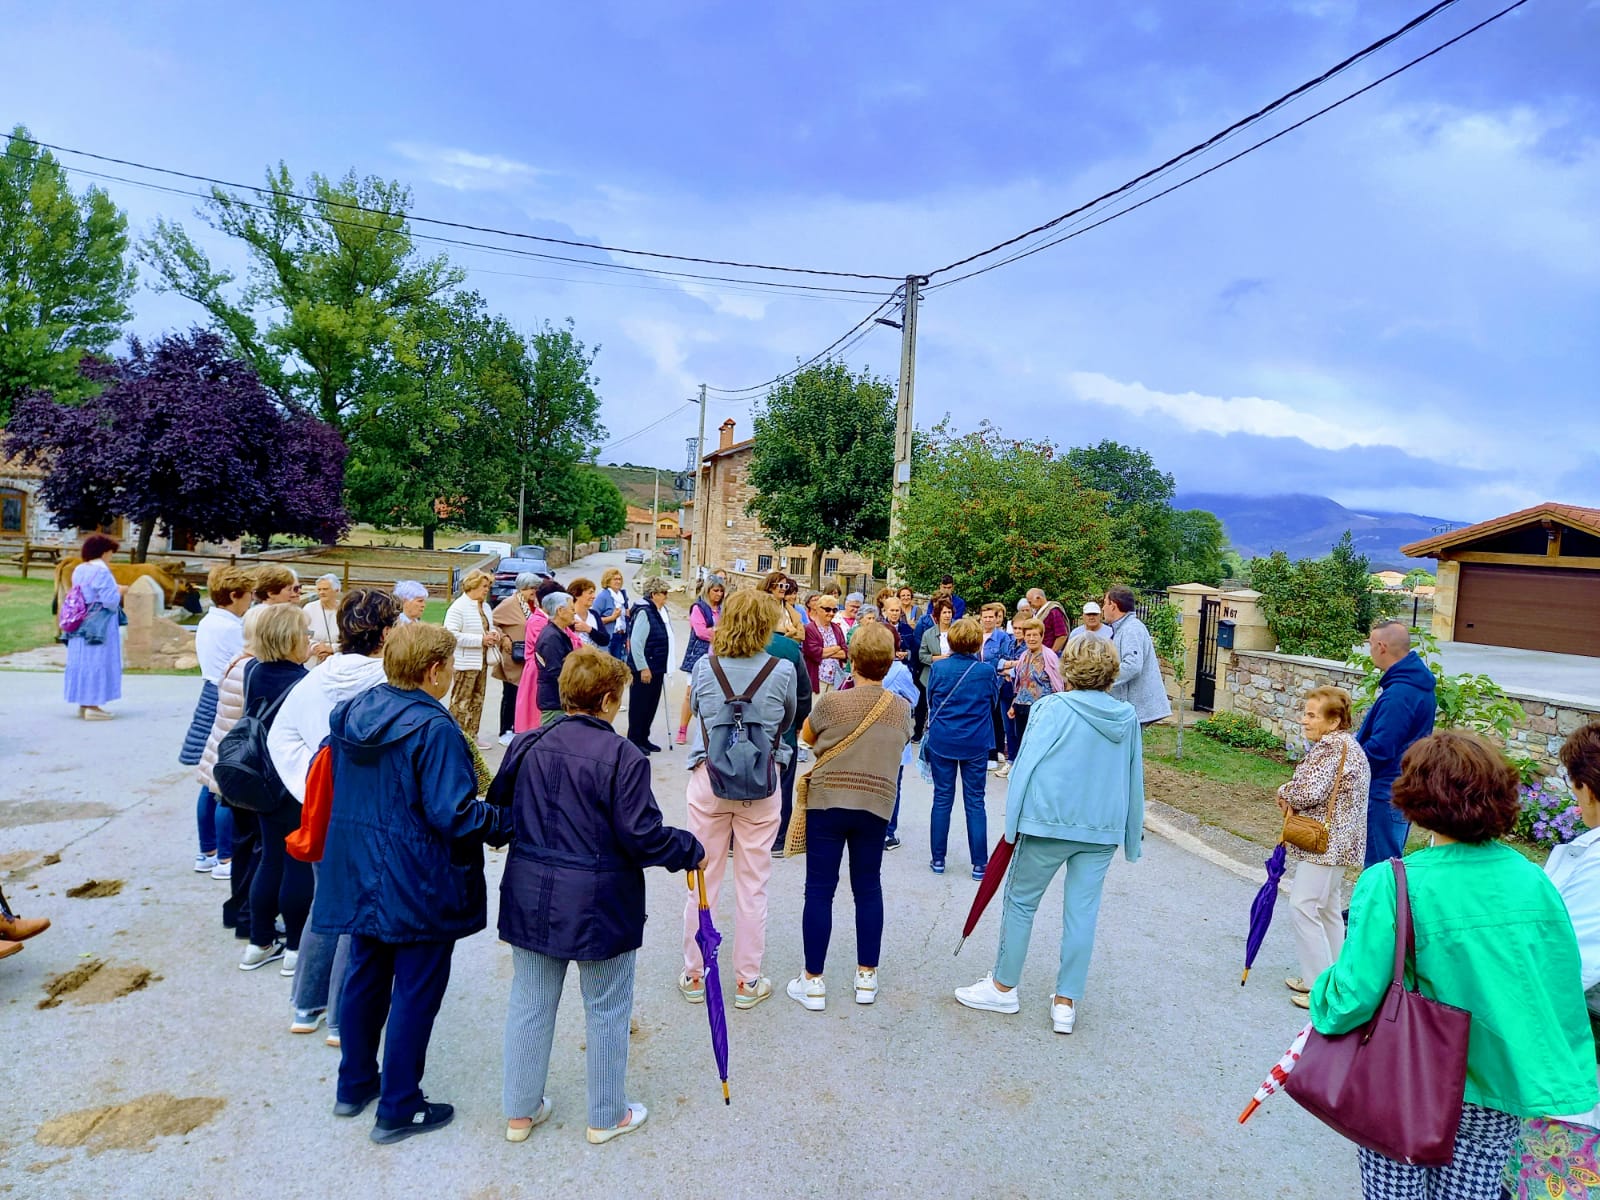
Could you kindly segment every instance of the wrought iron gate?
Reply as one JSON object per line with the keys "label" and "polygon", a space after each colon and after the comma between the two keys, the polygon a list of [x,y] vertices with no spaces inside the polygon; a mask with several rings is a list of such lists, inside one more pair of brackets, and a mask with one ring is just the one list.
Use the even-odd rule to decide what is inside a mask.
{"label": "wrought iron gate", "polygon": [[1202,600],[1199,625],[1196,659],[1196,669],[1193,705],[1196,711],[1209,712],[1213,710],[1215,698],[1218,651],[1217,638],[1221,604],[1219,598],[1207,597]]}

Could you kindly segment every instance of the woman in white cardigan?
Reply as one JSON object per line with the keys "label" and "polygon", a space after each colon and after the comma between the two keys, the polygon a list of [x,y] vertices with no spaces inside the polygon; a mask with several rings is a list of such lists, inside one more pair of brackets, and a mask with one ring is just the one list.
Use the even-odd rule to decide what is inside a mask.
{"label": "woman in white cardigan", "polygon": [[483,571],[473,569],[463,579],[461,593],[447,610],[443,626],[456,637],[455,678],[450,698],[450,713],[466,735],[483,750],[493,745],[479,734],[488,670],[498,664],[503,637],[493,624],[491,609],[487,603],[492,577]]}

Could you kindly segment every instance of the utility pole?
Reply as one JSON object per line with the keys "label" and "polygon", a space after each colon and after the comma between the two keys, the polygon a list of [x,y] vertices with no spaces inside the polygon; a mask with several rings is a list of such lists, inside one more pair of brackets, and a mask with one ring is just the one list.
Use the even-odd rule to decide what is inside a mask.
{"label": "utility pole", "polygon": [[659,499],[659,468],[653,466],[654,494],[652,512],[652,525],[651,542],[652,556],[656,555],[658,540]]}
{"label": "utility pole", "polygon": [[[903,314],[901,360],[896,411],[895,456],[889,534],[891,545],[899,535],[903,508],[909,497],[914,419],[914,380],[916,356],[916,338],[920,285],[926,282],[925,277],[909,274],[906,278]],[[890,570],[888,578],[892,586],[900,582],[898,571]]]}
{"label": "utility pole", "polygon": [[703,463],[707,414],[707,384],[701,383],[699,391],[699,429],[696,445],[695,461],[693,467],[693,495],[696,526],[693,536],[695,553],[696,579],[702,574],[705,563],[705,531],[709,529],[706,513],[706,499],[702,496],[701,477]]}

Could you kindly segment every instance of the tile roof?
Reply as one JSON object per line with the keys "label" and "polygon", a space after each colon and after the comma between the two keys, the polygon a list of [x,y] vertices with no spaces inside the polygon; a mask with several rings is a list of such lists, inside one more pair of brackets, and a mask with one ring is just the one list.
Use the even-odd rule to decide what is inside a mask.
{"label": "tile roof", "polygon": [[1470,543],[1542,520],[1552,520],[1600,537],[1600,509],[1552,502],[1545,502],[1526,509],[1451,531],[1401,547],[1401,553],[1409,557],[1436,557],[1440,552]]}

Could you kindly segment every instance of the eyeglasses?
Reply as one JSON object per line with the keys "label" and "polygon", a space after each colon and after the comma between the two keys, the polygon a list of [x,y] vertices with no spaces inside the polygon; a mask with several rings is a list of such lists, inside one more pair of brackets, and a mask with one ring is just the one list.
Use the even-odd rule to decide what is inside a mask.
{"label": "eyeglasses", "polygon": [[838,611],[838,606],[829,606],[823,605],[819,606],[820,610],[827,613],[834,613]]}

